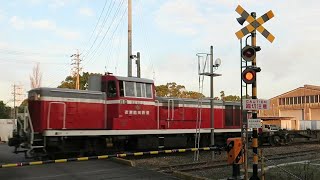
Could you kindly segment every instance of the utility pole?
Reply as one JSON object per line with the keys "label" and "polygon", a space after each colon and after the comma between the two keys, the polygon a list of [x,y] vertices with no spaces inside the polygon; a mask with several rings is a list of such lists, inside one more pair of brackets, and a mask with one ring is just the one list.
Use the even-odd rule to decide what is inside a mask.
{"label": "utility pole", "polygon": [[132,77],[132,57],[131,59],[132,51],[132,0],[128,0],[128,77]]}
{"label": "utility pole", "polygon": [[73,73],[72,71],[73,76],[77,77],[76,78],[76,82],[75,89],[79,90],[80,88],[80,71],[83,69],[80,67],[80,63],[82,60],[80,59],[80,55],[78,50],[77,49],[77,53],[70,56],[71,57],[75,57],[72,60],[72,64],[70,65],[73,65],[73,69],[72,67]]}
{"label": "utility pole", "polygon": [[14,113],[14,119],[18,118],[17,117],[17,112],[16,107],[19,102],[21,103],[22,102],[22,98],[21,100],[23,94],[23,92],[22,94],[23,89],[22,85],[13,84],[13,90],[12,88],[13,92],[12,90],[13,99]]}
{"label": "utility pole", "polygon": [[[211,46],[210,49],[210,75],[210,94],[210,115],[211,129],[210,144],[212,148],[214,145],[214,98],[213,77],[214,79],[213,72],[214,65],[213,58],[213,46]],[[214,151],[213,150],[211,156],[213,160],[215,156]]]}

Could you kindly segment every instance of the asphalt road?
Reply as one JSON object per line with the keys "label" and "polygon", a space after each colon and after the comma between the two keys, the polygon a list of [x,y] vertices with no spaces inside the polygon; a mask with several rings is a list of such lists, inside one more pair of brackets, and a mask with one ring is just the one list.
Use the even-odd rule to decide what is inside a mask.
{"label": "asphalt road", "polygon": [[[39,165],[18,167],[6,168],[0,168],[0,179],[7,180],[15,179],[38,180],[86,180],[88,179],[93,180],[116,179],[161,179],[165,180],[170,179],[178,179],[168,175],[153,171],[136,167],[131,167],[124,165],[108,160],[90,160],[92,161],[73,162]],[[0,144],[0,164],[12,163],[26,161],[22,155],[16,155],[12,153],[12,149],[8,148],[6,144]]]}

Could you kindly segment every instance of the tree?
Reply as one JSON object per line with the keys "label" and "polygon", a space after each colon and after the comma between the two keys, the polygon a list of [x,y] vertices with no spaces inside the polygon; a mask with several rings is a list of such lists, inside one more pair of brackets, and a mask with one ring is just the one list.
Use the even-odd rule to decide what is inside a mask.
{"label": "tree", "polygon": [[38,88],[41,86],[42,74],[40,71],[39,63],[38,62],[34,68],[33,66],[33,72],[31,76],[30,74],[31,89]]}
{"label": "tree", "polygon": [[0,101],[0,119],[8,119],[10,118],[11,108],[7,106],[6,105],[3,101]]}
{"label": "tree", "polygon": [[240,101],[241,100],[240,96],[233,95],[229,95],[224,97],[224,101]]}
{"label": "tree", "polygon": [[188,91],[186,90],[184,85],[178,85],[178,84],[174,82],[170,82],[165,85],[160,85],[155,87],[157,96],[164,97],[171,97],[186,98],[190,98],[197,99],[205,97],[202,93],[200,93],[192,91]]}
{"label": "tree", "polygon": [[[57,87],[60,88],[64,88],[75,89],[76,81],[76,76],[67,76],[65,80],[61,82],[61,84]],[[83,72],[81,76],[80,74],[80,89],[82,90],[86,90],[88,87],[88,82],[89,76],[93,74],[94,73],[84,72]]]}
{"label": "tree", "polygon": [[220,94],[221,100],[224,100],[225,96],[225,92],[224,91],[220,91]]}

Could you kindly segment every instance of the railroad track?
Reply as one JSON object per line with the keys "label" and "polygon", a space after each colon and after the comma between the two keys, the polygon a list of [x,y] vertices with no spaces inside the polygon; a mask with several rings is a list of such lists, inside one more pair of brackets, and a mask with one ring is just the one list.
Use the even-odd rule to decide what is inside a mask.
{"label": "railroad track", "polygon": [[[166,166],[159,167],[153,170],[155,170],[161,172],[168,173],[172,173],[175,171],[185,172],[198,171],[209,169],[220,168],[231,166],[232,165],[227,164],[225,160],[216,160],[214,161],[198,162],[181,164]],[[295,157],[301,157],[309,155],[314,155],[320,152],[320,149],[309,149],[311,150],[295,151],[283,153],[279,153],[271,155],[265,155],[266,159],[271,160],[281,160],[290,158]],[[249,160],[251,159],[250,157]]]}
{"label": "railroad track", "polygon": [[229,165],[223,160],[217,160],[219,161],[201,162],[189,163],[176,165],[166,166],[160,167],[156,169],[155,170],[166,173],[173,173],[174,171],[187,172],[201,170],[213,168],[216,168],[225,167]]}

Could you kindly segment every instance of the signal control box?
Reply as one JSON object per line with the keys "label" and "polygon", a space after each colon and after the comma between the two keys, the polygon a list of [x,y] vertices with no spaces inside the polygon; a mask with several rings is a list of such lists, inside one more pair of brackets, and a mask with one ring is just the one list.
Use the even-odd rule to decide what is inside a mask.
{"label": "signal control box", "polygon": [[227,141],[227,156],[228,154],[227,160],[228,164],[241,164],[243,163],[242,148],[243,150],[242,139],[240,138],[228,138]]}

